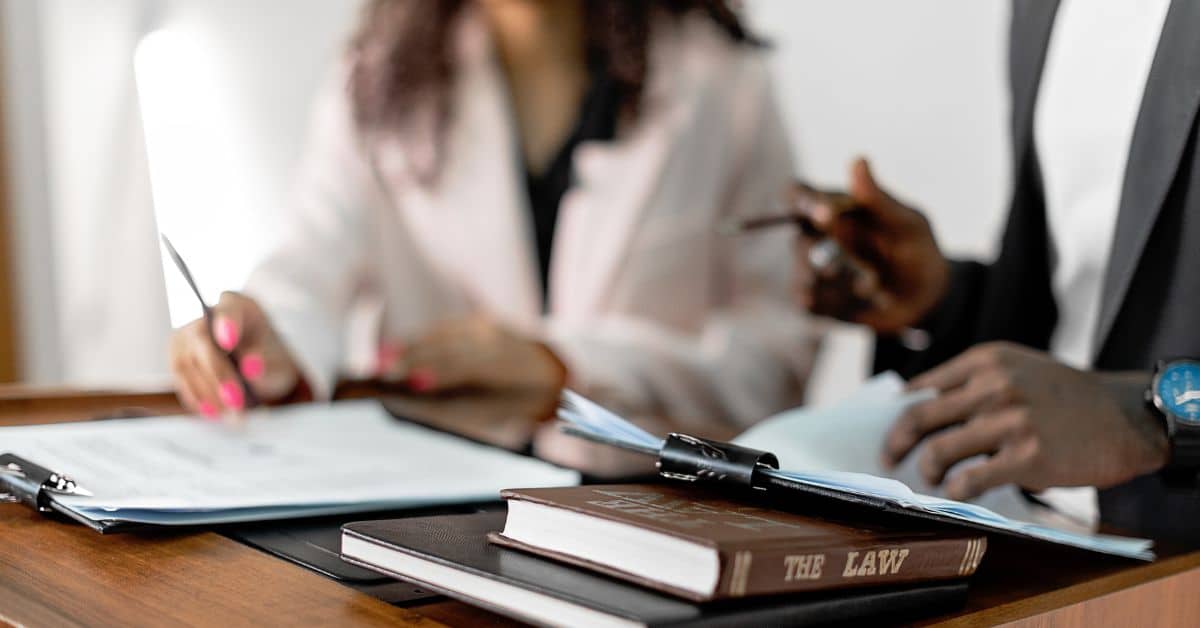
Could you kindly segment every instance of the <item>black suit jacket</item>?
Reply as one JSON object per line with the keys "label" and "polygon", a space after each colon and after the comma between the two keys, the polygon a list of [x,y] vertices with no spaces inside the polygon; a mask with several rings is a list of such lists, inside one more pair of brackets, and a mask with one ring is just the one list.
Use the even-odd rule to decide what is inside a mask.
{"label": "black suit jacket", "polygon": [[[1099,370],[1145,370],[1148,378],[1157,360],[1183,356],[1200,357],[1200,161],[1197,157],[1197,115],[1200,99],[1200,1],[1174,0],[1169,10],[1143,98],[1130,149],[1113,246],[1107,270],[1095,346],[1094,367]],[[967,262],[953,264],[951,292],[926,323],[935,341],[925,352],[910,352],[891,339],[877,339],[875,361],[876,369],[895,369],[909,376],[941,363],[977,343],[1000,339],[1047,350],[1058,317],[1050,283],[1055,253],[1047,228],[1041,177],[1033,139],[1033,117],[1042,67],[1057,7],[1056,0],[1014,0],[1009,56],[1015,189],[998,258],[990,265]],[[1145,535],[1200,541],[1200,491],[1168,489],[1156,473],[1099,493],[1102,520]]]}

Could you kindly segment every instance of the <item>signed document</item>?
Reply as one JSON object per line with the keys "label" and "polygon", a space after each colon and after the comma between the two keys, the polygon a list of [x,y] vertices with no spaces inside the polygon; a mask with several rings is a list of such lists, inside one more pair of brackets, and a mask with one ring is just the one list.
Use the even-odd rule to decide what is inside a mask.
{"label": "signed document", "polygon": [[252,411],[240,426],[205,422],[182,416],[0,429],[0,448],[72,477],[94,496],[57,497],[58,501],[86,518],[169,525],[193,525],[437,505],[499,499],[499,490],[515,486],[565,486],[578,484],[579,474],[533,459],[396,419],[374,401],[366,400],[292,406]]}

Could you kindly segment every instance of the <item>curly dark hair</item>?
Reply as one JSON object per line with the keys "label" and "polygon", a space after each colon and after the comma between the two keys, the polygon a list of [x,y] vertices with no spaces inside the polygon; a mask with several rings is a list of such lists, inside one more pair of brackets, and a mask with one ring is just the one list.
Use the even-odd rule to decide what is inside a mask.
{"label": "curly dark hair", "polygon": [[[359,27],[350,44],[351,59],[348,89],[356,122],[363,131],[384,131],[402,128],[410,113],[429,106],[441,123],[449,114],[448,86],[452,83],[455,71],[450,32],[456,18],[471,0],[371,0],[366,7]],[[658,9],[677,17],[690,12],[704,13],[734,41],[754,45],[761,43],[747,31],[728,0],[584,0],[586,45],[589,57],[601,59],[611,84],[615,86],[622,119],[632,119],[637,115],[648,69],[647,53],[653,13]]]}

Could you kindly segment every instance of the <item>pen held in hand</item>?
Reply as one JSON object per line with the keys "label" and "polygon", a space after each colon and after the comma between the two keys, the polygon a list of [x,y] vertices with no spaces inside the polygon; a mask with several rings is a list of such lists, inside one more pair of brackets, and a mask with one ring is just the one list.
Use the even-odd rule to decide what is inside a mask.
{"label": "pen held in hand", "polygon": [[[221,345],[217,341],[213,330],[214,318],[212,308],[204,299],[187,265],[164,233],[159,235],[172,261],[183,277],[200,304],[209,338],[219,349]],[[233,351],[226,351],[222,349],[244,393],[245,407],[249,409],[259,405],[259,401],[243,373],[237,358]]]}
{"label": "pen held in hand", "polygon": [[[831,276],[838,276],[851,285],[868,271],[857,260],[846,254],[842,246],[814,223],[810,217],[797,211],[753,217],[723,224],[719,230],[724,235],[738,235],[772,227],[794,225],[806,237],[813,241],[809,247],[807,256],[810,266],[818,273]],[[933,343],[928,331],[908,326],[898,333],[898,338],[905,347],[914,351],[924,351]],[[879,306],[882,295],[876,293],[876,298],[865,300],[864,305]]]}
{"label": "pen held in hand", "polygon": [[806,236],[812,238],[823,238],[826,234],[807,216],[795,213],[782,213],[784,214],[767,215],[727,222],[719,226],[719,232],[724,235],[737,235],[773,227],[791,225],[796,227]]}

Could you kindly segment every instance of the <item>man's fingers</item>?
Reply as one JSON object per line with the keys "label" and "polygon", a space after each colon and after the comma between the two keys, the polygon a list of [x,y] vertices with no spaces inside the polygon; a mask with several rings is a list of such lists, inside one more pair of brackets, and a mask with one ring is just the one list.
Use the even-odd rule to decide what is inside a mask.
{"label": "man's fingers", "polygon": [[907,226],[918,214],[896,200],[878,184],[867,159],[859,157],[851,163],[849,175],[850,179],[849,194],[855,207],[865,210],[879,224],[892,227]]}
{"label": "man's fingers", "polygon": [[923,478],[932,486],[941,484],[947,472],[958,463],[975,456],[983,454],[990,454],[999,450],[1004,440],[1011,432],[1013,426],[1011,416],[1001,414],[979,416],[963,424],[959,427],[950,429],[929,439],[921,453],[918,468]]}
{"label": "man's fingers", "polygon": [[931,400],[910,406],[893,425],[886,437],[883,452],[885,464],[891,466],[902,460],[929,434],[965,420],[987,400],[985,392],[969,387],[962,387]]}
{"label": "man's fingers", "polygon": [[832,228],[841,214],[854,208],[855,204],[853,200],[849,195],[833,192],[824,192],[803,184],[797,184],[793,189],[791,197],[792,209],[809,218],[817,229],[823,232],[829,232]]}
{"label": "man's fingers", "polygon": [[850,196],[858,203],[867,209],[872,210],[894,202],[878,185],[871,170],[869,163],[865,158],[859,157],[850,164],[849,177],[850,183],[849,188]]}
{"label": "man's fingers", "polygon": [[989,364],[983,351],[978,348],[974,348],[966,351],[939,366],[911,379],[909,383],[909,389],[918,390],[928,388],[943,392],[962,386],[970,379],[973,374]]}
{"label": "man's fingers", "polygon": [[860,267],[854,274],[852,289],[855,297],[861,301],[874,304],[880,297],[882,293],[881,285],[878,273],[874,269],[864,265],[860,265]]}
{"label": "man's fingers", "polygon": [[990,489],[1009,484],[1017,483],[1025,463],[1017,456],[1006,449],[1001,449],[998,453],[977,465],[972,465],[955,472],[946,480],[944,491],[948,498],[958,500],[965,500],[978,497]]}

